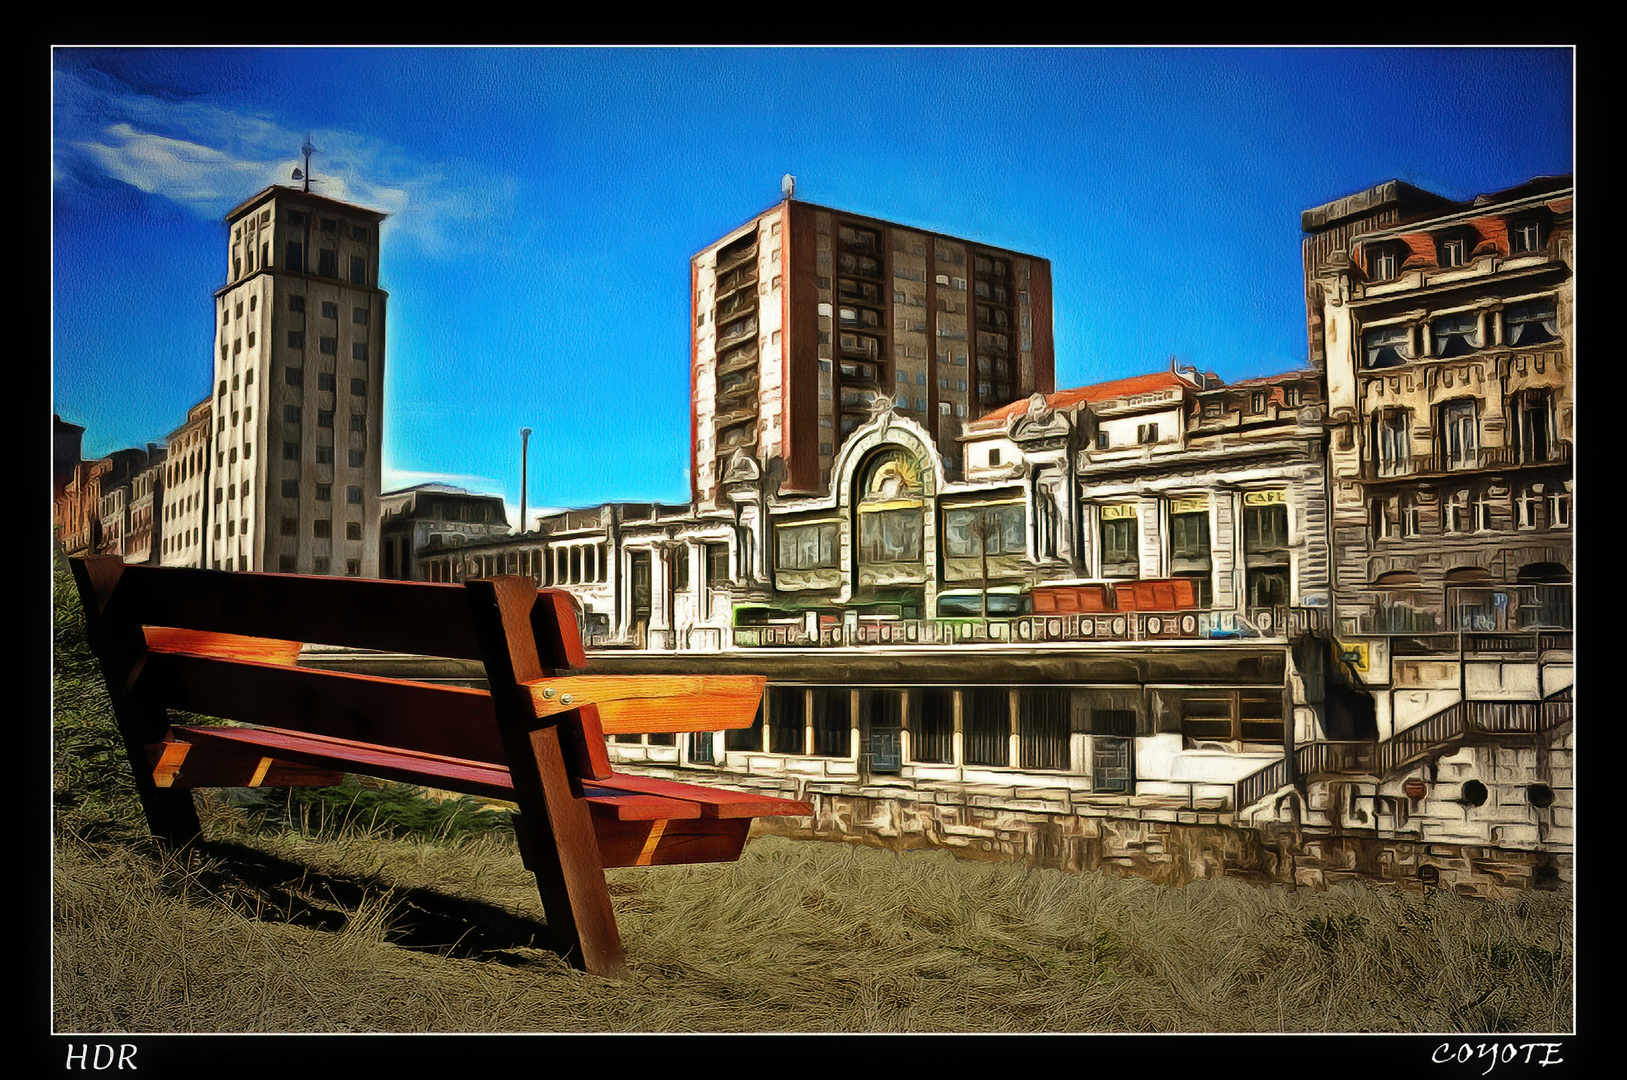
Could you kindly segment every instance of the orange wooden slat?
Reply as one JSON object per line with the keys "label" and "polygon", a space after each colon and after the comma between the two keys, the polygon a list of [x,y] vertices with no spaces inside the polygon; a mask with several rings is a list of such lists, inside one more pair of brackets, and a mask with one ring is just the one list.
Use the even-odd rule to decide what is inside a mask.
{"label": "orange wooden slat", "polygon": [[602,862],[605,867],[621,867],[737,861],[751,829],[749,819],[722,820],[714,819],[651,821],[624,821],[595,816],[594,825]]}
{"label": "orange wooden slat", "polygon": [[666,676],[662,675],[583,675],[537,679],[523,684],[530,692],[536,717],[542,718],[591,704],[598,707],[600,728],[605,733],[689,732],[751,727],[766,683],[765,677],[733,675]]}
{"label": "orange wooden slat", "polygon": [[302,646],[300,642],[250,637],[244,635],[190,630],[169,627],[147,626],[143,630],[148,649],[154,652],[179,653],[233,659],[253,660],[270,664],[294,665]]}
{"label": "orange wooden slat", "polygon": [[596,785],[584,785],[584,797],[595,817],[611,817],[619,820],[698,819],[704,816],[701,807],[694,802],[615,787]]}
{"label": "orange wooden slat", "polygon": [[513,785],[507,768],[482,762],[394,749],[298,732],[265,728],[229,728],[178,727],[172,730],[174,739],[196,743],[220,742],[259,748],[265,756],[407,783],[498,799],[513,799]]}
{"label": "orange wooden slat", "polygon": [[219,742],[191,743],[170,740],[148,746],[155,784],[160,788],[332,786],[342,782],[345,773],[299,763],[266,758],[259,747]]}
{"label": "orange wooden slat", "polygon": [[701,816],[708,818],[744,818],[774,816],[809,816],[813,812],[810,803],[755,793],[741,792],[656,778],[617,773],[607,783],[622,789],[694,802],[701,807]]}

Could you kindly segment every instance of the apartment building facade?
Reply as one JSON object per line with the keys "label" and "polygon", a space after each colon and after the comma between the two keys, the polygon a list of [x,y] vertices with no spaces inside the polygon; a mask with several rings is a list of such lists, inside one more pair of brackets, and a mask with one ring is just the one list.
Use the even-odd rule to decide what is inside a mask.
{"label": "apartment building facade", "polygon": [[[1491,647],[1496,636],[1570,630],[1574,447],[1573,359],[1572,185],[1569,177],[1549,177],[1473,200],[1360,224],[1330,248],[1322,235],[1338,225],[1338,203],[1305,213],[1308,290],[1317,303],[1311,321],[1320,325],[1329,399],[1329,463],[1334,534],[1334,596],[1340,636],[1358,667],[1379,685],[1389,683],[1392,656],[1430,653],[1467,634],[1471,645]],[[1384,201],[1383,186],[1365,195],[1370,204]]]}
{"label": "apartment building facade", "polygon": [[[1055,387],[1049,260],[787,198],[697,253],[691,260],[692,338],[692,487],[695,498],[707,506],[723,505],[724,472],[737,449],[778,474],[779,491],[809,495],[826,493],[841,444],[869,417],[875,400],[885,397],[900,415],[922,425],[943,448],[952,448],[962,425],[1000,406]],[[939,466],[956,476],[960,459],[949,453]]]}
{"label": "apartment building facade", "polygon": [[228,213],[227,284],[217,291],[210,467],[204,564],[211,569],[378,576],[386,293],[378,287],[380,213],[297,189],[272,186]]}

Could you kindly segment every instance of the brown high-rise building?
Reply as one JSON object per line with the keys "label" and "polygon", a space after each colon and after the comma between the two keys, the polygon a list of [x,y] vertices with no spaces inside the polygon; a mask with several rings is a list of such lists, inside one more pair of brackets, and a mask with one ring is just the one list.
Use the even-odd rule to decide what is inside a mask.
{"label": "brown high-rise building", "polygon": [[1045,259],[786,198],[692,257],[692,491],[703,505],[715,504],[737,450],[764,466],[775,459],[782,461],[781,493],[824,493],[836,453],[846,436],[871,416],[880,397],[934,435],[950,479],[959,479],[958,437],[966,423],[1009,403],[1055,389],[1050,262]]}

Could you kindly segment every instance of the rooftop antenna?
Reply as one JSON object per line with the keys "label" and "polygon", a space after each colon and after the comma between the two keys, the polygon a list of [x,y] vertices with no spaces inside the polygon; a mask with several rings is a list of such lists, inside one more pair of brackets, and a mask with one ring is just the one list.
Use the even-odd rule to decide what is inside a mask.
{"label": "rooftop antenna", "polygon": [[312,154],[318,152],[316,147],[311,144],[309,132],[307,138],[301,148],[305,163],[303,170],[297,167],[292,171],[291,179],[303,182],[303,192],[309,193],[311,181],[310,170],[310,159]]}
{"label": "rooftop antenna", "polygon": [[795,183],[795,179],[794,175],[787,173],[782,178],[781,187],[784,198],[788,200],[794,198]]}

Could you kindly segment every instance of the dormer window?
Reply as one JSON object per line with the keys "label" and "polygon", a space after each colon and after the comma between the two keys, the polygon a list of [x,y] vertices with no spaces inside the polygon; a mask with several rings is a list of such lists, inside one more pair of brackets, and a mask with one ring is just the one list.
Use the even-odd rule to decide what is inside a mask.
{"label": "dormer window", "polygon": [[1392,280],[1399,275],[1400,258],[1397,246],[1393,244],[1383,244],[1368,248],[1368,279],[1375,282]]}
{"label": "dormer window", "polygon": [[1445,358],[1466,355],[1479,349],[1479,320],[1475,312],[1462,312],[1439,317],[1431,322],[1430,327],[1434,357]]}
{"label": "dormer window", "polygon": [[1468,262],[1468,252],[1467,241],[1463,236],[1459,235],[1440,239],[1437,250],[1437,265],[1441,268],[1457,268],[1466,266]]}
{"label": "dormer window", "polygon": [[1541,251],[1545,237],[1541,221],[1536,218],[1525,218],[1509,222],[1508,233],[1511,254],[1535,253]]}

